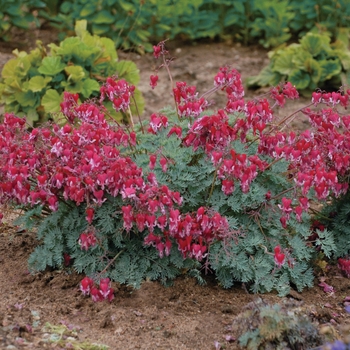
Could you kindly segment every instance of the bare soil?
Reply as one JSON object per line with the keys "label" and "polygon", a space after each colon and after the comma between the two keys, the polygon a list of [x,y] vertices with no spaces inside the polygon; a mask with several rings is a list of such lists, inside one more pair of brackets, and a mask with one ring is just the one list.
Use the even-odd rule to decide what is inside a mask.
{"label": "bare soil", "polygon": [[[114,284],[116,298],[111,302],[94,303],[78,290],[82,277],[69,270],[49,271],[32,275],[28,273],[27,260],[36,245],[35,232],[23,232],[11,224],[11,216],[7,213],[4,225],[0,227],[0,349],[70,349],[76,341],[104,344],[113,349],[240,349],[232,325],[245,306],[260,297],[267,303],[278,303],[291,298],[301,302],[306,314],[312,319],[328,340],[345,337],[350,331],[350,316],[344,311],[344,298],[350,294],[350,280],[340,274],[335,265],[327,272],[315,272],[315,286],[300,293],[293,291],[286,298],[280,298],[273,293],[262,295],[249,294],[243,285],[239,283],[227,290],[220,287],[213,276],[206,276],[206,286],[199,286],[196,281],[185,276],[177,279],[172,287],[165,287],[157,282],[145,282],[139,290],[133,290],[125,286]],[[185,81],[189,84],[197,86],[199,91],[204,91],[212,86],[213,78],[221,65],[230,65],[240,71],[244,79],[259,72],[262,67],[267,64],[267,52],[257,47],[242,47],[238,44],[205,42],[190,45],[169,42],[169,47],[175,58],[172,67],[174,81]],[[120,58],[133,60],[141,70],[141,82],[139,86],[145,97],[146,105],[143,118],[172,103],[168,78],[164,70],[159,71],[159,84],[153,91],[149,86],[149,76],[158,68],[152,55],[141,56],[134,53],[120,53]],[[5,62],[12,57],[11,52],[16,47],[27,50],[34,46],[35,39],[40,38],[45,44],[53,41],[52,32],[34,31],[24,37],[18,36],[15,41],[9,44],[0,43],[0,70]],[[47,322],[66,330],[61,343],[51,327],[45,326]],[[325,293],[318,285],[321,277],[336,290],[330,294]],[[247,95],[253,97],[265,90],[258,91],[248,91]],[[302,126],[304,122],[300,120],[293,125]],[[300,105],[306,104],[307,99],[301,99]],[[216,105],[223,101],[220,94]],[[293,109],[299,108],[294,104]]]}

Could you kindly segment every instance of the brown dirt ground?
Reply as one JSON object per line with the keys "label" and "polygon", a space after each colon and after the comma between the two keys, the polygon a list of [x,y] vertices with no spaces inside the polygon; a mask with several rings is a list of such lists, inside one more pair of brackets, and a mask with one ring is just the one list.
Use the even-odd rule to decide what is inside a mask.
{"label": "brown dirt ground", "polygon": [[[192,279],[185,277],[178,278],[172,287],[167,288],[156,282],[145,282],[139,290],[132,290],[124,286],[114,284],[116,298],[110,303],[93,303],[90,298],[85,298],[78,289],[82,276],[66,271],[48,271],[34,275],[28,273],[27,260],[35,245],[35,232],[19,232],[11,223],[11,216],[6,216],[6,224],[0,227],[0,349],[69,349],[69,343],[73,344],[75,340],[108,345],[112,349],[239,349],[237,341],[227,341],[226,336],[238,337],[232,330],[233,322],[244,306],[260,297],[266,302],[277,303],[282,299],[272,293],[264,295],[251,295],[239,284],[227,291],[217,285],[213,277],[207,276],[207,286],[200,286]],[[183,80],[192,85],[197,85],[199,92],[212,87],[212,79],[220,66],[228,64],[239,70],[244,78],[256,74],[267,62],[267,52],[257,47],[242,48],[239,44],[204,42],[193,45],[170,42],[169,47],[176,58],[172,66],[174,81]],[[315,287],[299,293],[293,291],[285,298],[292,298],[302,302],[306,312],[330,340],[348,335],[350,327],[350,317],[344,310],[344,298],[350,294],[350,282],[334,266],[325,276],[326,282],[334,287],[336,292],[330,295],[317,286],[319,275],[315,275]],[[134,53],[120,53],[120,58],[133,60],[141,70],[141,82],[139,86],[147,102],[143,117],[147,118],[150,114],[171,103],[169,83],[165,72],[159,71],[160,81],[155,91],[148,86],[149,76],[157,68],[156,62],[151,55],[140,56]],[[11,50],[17,47],[28,50],[39,37],[45,44],[53,40],[51,33],[44,31],[32,31],[24,37],[18,36],[15,41],[9,44],[0,43],[0,68],[11,56]],[[66,335],[72,336],[59,345],[57,339],[48,328],[43,328],[46,322],[58,326],[66,325]],[[248,91],[248,96],[255,96],[257,92]],[[305,104],[307,100],[302,98],[300,105]],[[300,120],[298,126],[304,123]]]}

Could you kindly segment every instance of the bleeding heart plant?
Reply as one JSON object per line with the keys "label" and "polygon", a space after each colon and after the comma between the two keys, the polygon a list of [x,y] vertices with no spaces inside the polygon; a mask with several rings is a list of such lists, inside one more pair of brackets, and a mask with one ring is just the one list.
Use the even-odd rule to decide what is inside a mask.
{"label": "bleeding heart plant", "polygon": [[[81,291],[96,301],[112,298],[110,279],[138,287],[144,278],[161,279],[164,283],[184,271],[200,278],[200,268],[211,268],[224,288],[238,281],[249,283],[253,291],[262,292],[277,289],[280,294],[287,294],[292,282],[299,290],[312,284],[312,263],[317,253],[310,241],[310,201],[324,202],[342,196],[347,192],[350,160],[350,117],[339,112],[338,107],[347,107],[350,90],[341,90],[337,93],[315,92],[311,104],[281,119],[274,114],[274,109],[298,98],[298,91],[289,83],[282,84],[261,97],[246,101],[240,74],[232,67],[222,67],[214,78],[213,87],[200,95],[195,87],[183,82],[174,83],[169,69],[172,62],[163,41],[154,48],[154,56],[162,60],[161,67],[168,69],[176,110],[168,109],[152,114],[148,123],[131,119],[128,126],[117,124],[102,105],[104,98],[109,99],[116,110],[129,110],[135,88],[124,80],[108,78],[102,87],[100,99],[79,104],[74,94],[65,93],[61,108],[67,120],[64,126],[48,124],[28,131],[23,119],[7,113],[0,129],[0,202],[23,207],[25,211],[22,221],[28,228],[38,224],[38,237],[41,243],[28,260],[32,270],[43,270],[48,266],[62,266],[66,255],[70,256],[73,268],[101,282],[98,289],[87,276],[82,282]],[[317,244],[329,258],[336,253],[332,232],[318,232]],[[227,98],[226,106],[211,112],[208,97],[216,91],[223,91]],[[311,124],[311,130],[294,131],[286,127],[298,115],[308,116]],[[153,77],[151,81],[154,89],[157,79]]]}

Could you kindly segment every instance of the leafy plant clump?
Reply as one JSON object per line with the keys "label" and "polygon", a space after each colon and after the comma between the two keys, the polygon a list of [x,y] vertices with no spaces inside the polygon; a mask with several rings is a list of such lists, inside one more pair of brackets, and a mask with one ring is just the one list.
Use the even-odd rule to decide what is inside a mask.
{"label": "leafy plant clump", "polygon": [[325,34],[318,34],[310,32],[301,39],[299,44],[292,44],[286,47],[279,48],[269,53],[270,63],[260,72],[258,76],[250,78],[248,83],[251,87],[255,85],[262,86],[275,85],[284,80],[288,80],[302,93],[310,95],[317,88],[330,90],[338,88],[343,83],[349,83],[346,73],[350,68],[350,52],[343,41],[339,40],[331,44],[329,35]]}
{"label": "leafy plant clump", "polygon": [[[278,120],[273,111],[274,106],[284,107],[286,99],[298,99],[298,91],[289,83],[273,88],[266,96],[246,101],[240,74],[230,67],[222,67],[214,78],[214,87],[200,96],[194,87],[178,81],[172,88],[175,109],[168,108],[151,115],[148,123],[131,121],[127,127],[114,122],[104,106],[106,100],[112,101],[115,110],[128,110],[135,89],[123,80],[107,79],[100,89],[100,98],[79,103],[76,94],[66,93],[60,107],[67,123],[63,126],[52,123],[28,130],[23,119],[8,113],[0,129],[0,197],[2,203],[19,206],[25,211],[19,221],[28,229],[36,228],[38,245],[28,261],[32,271],[44,270],[48,266],[55,268],[72,268],[87,275],[81,282],[81,291],[96,301],[113,300],[112,280],[138,288],[144,279],[159,279],[166,284],[182,273],[195,276],[202,282],[201,269],[213,271],[222,287],[228,288],[237,282],[245,282],[254,293],[277,290],[280,295],[286,295],[292,286],[299,290],[312,286],[314,261],[318,254],[309,238],[311,233],[310,202],[327,202],[347,193],[350,158],[348,143],[349,118],[337,109],[348,106],[350,90],[336,93],[315,92],[312,102],[301,111],[309,117],[312,129],[298,133],[285,129],[297,112]],[[325,231],[317,242],[324,255],[330,258],[337,253],[332,232]],[[221,109],[210,111],[208,96],[219,89],[226,93],[228,103]],[[154,49],[154,56],[162,60],[160,67],[167,69],[171,81],[171,59],[162,41]],[[156,88],[158,76],[151,75],[151,85]]]}
{"label": "leafy plant clump", "polygon": [[301,303],[296,302],[292,300],[285,300],[282,304],[269,305],[260,299],[247,305],[244,310],[235,320],[232,328],[240,335],[239,340],[240,345],[248,350],[263,349],[308,349],[315,348],[323,343],[323,339],[319,333],[316,326],[307,315],[306,307],[303,307]]}
{"label": "leafy plant clump", "polygon": [[[15,113],[19,116],[26,116],[27,122],[31,124],[44,122],[51,118],[58,122],[60,118],[59,111],[64,92],[76,93],[81,102],[90,98],[97,97],[101,81],[105,81],[108,76],[115,76],[135,85],[139,82],[139,73],[135,64],[130,61],[119,61],[114,43],[111,39],[91,35],[86,31],[87,21],[81,21],[76,24],[76,36],[65,39],[59,45],[49,44],[50,53],[42,46],[41,42],[37,42],[37,48],[28,53],[24,52],[14,51],[15,58],[8,61],[2,70],[0,84],[0,101],[5,103],[5,110]],[[127,119],[124,114],[118,113],[112,109],[112,101],[105,105],[116,120]],[[140,92],[136,89],[133,97],[138,104],[138,108],[142,111],[143,107],[143,99]]]}

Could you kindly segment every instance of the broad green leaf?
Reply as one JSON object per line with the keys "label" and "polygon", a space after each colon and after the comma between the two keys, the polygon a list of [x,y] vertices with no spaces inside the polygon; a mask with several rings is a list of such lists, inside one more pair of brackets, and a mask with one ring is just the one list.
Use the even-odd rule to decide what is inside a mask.
{"label": "broad green leaf", "polygon": [[330,40],[328,36],[310,33],[308,33],[308,34],[301,38],[300,42],[301,46],[301,48],[305,50],[310,53],[313,57],[317,56],[324,48],[328,46],[329,48],[329,44]]}
{"label": "broad green leaf", "polygon": [[53,76],[59,73],[64,69],[66,65],[62,62],[60,57],[54,57],[48,56],[43,59],[42,64],[38,69],[39,73],[46,75]]}
{"label": "broad green leaf", "polygon": [[95,80],[89,78],[83,81],[83,89],[81,93],[82,93],[83,97],[88,98],[94,93],[92,92],[97,92],[100,90],[100,86],[98,82]]}
{"label": "broad green leaf", "polygon": [[291,72],[295,67],[293,61],[293,57],[292,52],[290,52],[286,50],[281,50],[276,56],[278,57],[274,58],[274,62],[271,70],[279,73],[283,75],[287,75],[291,73]]}
{"label": "broad green leaf", "polygon": [[70,81],[72,82],[62,82],[61,85],[65,90],[66,91],[73,93],[81,93],[81,92],[83,88],[83,81],[79,80],[81,81],[76,82]]}
{"label": "broad green leaf", "polygon": [[15,70],[18,64],[19,64],[17,59],[15,58],[13,58],[9,60],[4,66],[1,74],[4,79],[7,78],[11,78],[15,76]]}
{"label": "broad green leaf", "polygon": [[306,72],[299,70],[296,69],[295,71],[291,72],[291,73],[288,77],[288,81],[289,81],[298,89],[306,89],[308,86],[310,82],[310,75]]}
{"label": "broad green leaf", "polygon": [[308,52],[304,50],[301,50],[299,46],[299,50],[295,50],[294,54],[292,58],[293,63],[296,69],[298,68],[300,69],[304,69],[305,67],[305,62],[310,59],[313,59],[313,56]]}
{"label": "broad green leaf", "polygon": [[28,29],[29,27],[29,23],[26,18],[22,17],[16,17],[12,19],[12,22],[14,26],[24,29]]}
{"label": "broad green leaf", "polygon": [[336,36],[337,40],[335,41],[340,41],[345,47],[345,48],[349,47],[349,46],[350,28],[342,27],[344,28],[337,28],[337,34]]}
{"label": "broad green leaf", "polygon": [[92,26],[92,32],[96,35],[103,35],[109,32],[110,32],[111,28],[110,25],[106,24],[99,24],[93,23]]}
{"label": "broad green leaf", "polygon": [[73,3],[72,3],[68,1],[64,1],[60,7],[60,12],[65,13],[63,14],[68,14],[71,10],[72,12]]}
{"label": "broad green leaf", "polygon": [[98,24],[110,24],[115,22],[115,18],[110,12],[106,10],[101,10],[103,11],[98,11],[96,15],[92,20],[93,23]]}
{"label": "broad green leaf", "polygon": [[59,55],[68,57],[75,53],[77,49],[81,44],[81,38],[77,37],[69,37],[60,43],[59,47],[56,46],[55,51],[56,55]]}
{"label": "broad green leaf", "polygon": [[339,59],[343,68],[345,71],[350,70],[350,51],[346,49],[336,49],[338,50],[333,50],[334,53]]}
{"label": "broad green leaf", "polygon": [[117,51],[115,47],[115,43],[110,38],[102,37],[101,36],[100,40],[104,47],[104,55],[102,56],[106,56],[111,57],[112,60],[117,60],[118,58]]}
{"label": "broad green leaf", "polygon": [[139,70],[134,62],[125,60],[120,60],[122,61],[117,62],[116,67],[115,65],[118,74],[118,78],[123,79],[134,85],[138,84],[140,80],[140,77]]}
{"label": "broad green leaf", "polygon": [[305,66],[306,70],[310,75],[311,80],[315,83],[318,83],[320,80],[322,73],[322,69],[319,63],[314,59],[308,59],[307,61],[306,59]]}
{"label": "broad green leaf", "polygon": [[[89,4],[85,4],[83,8],[81,9],[80,13],[80,17],[86,17],[96,12],[96,7],[94,3],[87,3]],[[77,35],[79,36],[78,32]]]}
{"label": "broad green leaf", "polygon": [[52,79],[51,77],[35,76],[30,79],[28,83],[28,89],[34,92],[38,92],[45,88],[47,85]]}
{"label": "broad green leaf", "polygon": [[279,73],[274,71],[271,69],[271,65],[267,65],[269,66],[264,67],[259,74],[260,75],[249,77],[246,81],[246,82],[249,87],[262,86],[276,85],[281,81],[282,77]]}
{"label": "broad green leaf", "polygon": [[68,76],[68,81],[71,81],[76,82],[80,81],[85,77],[85,73],[83,68],[80,66],[76,66],[72,65],[74,66],[66,66],[64,70]]}
{"label": "broad green leaf", "polygon": [[5,12],[12,16],[20,16],[22,15],[20,6],[13,5],[11,6],[7,6],[7,7],[4,12]]}
{"label": "broad green leaf", "polygon": [[62,95],[59,94],[56,90],[50,89],[46,91],[46,92],[42,99],[42,105],[44,108],[46,113],[56,113],[60,111],[60,104],[62,101]]}
{"label": "broad green leaf", "polygon": [[321,69],[321,75],[320,80],[323,81],[331,79],[332,77],[337,75],[340,74],[341,70],[341,64],[340,64],[338,59],[331,59],[329,60],[324,60],[318,61]]}
{"label": "broad green leaf", "polygon": [[134,12],[138,9],[129,1],[120,0],[118,3],[119,3],[119,4],[126,13],[130,12]]}
{"label": "broad green leaf", "polygon": [[36,101],[35,102],[35,97],[32,91],[28,91],[24,92],[23,91],[19,91],[15,93],[15,98],[19,105],[26,107],[27,106],[34,106]]}
{"label": "broad green leaf", "polygon": [[[32,121],[32,122],[40,120],[39,119],[39,115],[35,108],[28,108],[25,112],[26,117],[28,121]],[[30,122],[31,126],[33,123]]]}

